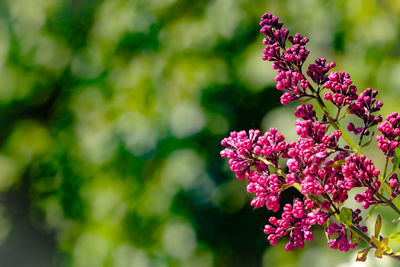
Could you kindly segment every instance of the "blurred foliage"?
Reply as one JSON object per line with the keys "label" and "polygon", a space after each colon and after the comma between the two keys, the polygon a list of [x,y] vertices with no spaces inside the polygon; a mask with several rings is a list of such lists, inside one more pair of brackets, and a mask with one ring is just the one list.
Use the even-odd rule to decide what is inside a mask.
{"label": "blurred foliage", "polygon": [[[351,73],[353,80],[360,88],[369,87],[378,88],[385,103],[384,114],[398,109],[400,78],[400,2],[395,0],[340,1],[294,0],[271,1],[229,0],[200,1],[168,0],[35,0],[0,0],[0,189],[0,257],[2,266],[268,266],[348,266],[356,256],[329,250],[320,232],[320,240],[307,244],[304,250],[286,254],[282,243],[270,249],[262,229],[271,213],[265,210],[252,210],[243,182],[236,181],[223,160],[219,158],[220,140],[232,130],[278,126],[285,134],[293,131],[286,118],[293,113],[293,107],[279,108],[279,94],[274,88],[274,74],[269,64],[261,61],[263,46],[258,24],[259,18],[266,11],[279,15],[289,29],[310,37],[311,59],[323,56],[336,61],[338,68]],[[284,201],[292,200],[294,192],[285,192]],[[390,261],[379,261],[380,266],[390,266]],[[388,223],[392,218],[390,213],[385,216]]]}

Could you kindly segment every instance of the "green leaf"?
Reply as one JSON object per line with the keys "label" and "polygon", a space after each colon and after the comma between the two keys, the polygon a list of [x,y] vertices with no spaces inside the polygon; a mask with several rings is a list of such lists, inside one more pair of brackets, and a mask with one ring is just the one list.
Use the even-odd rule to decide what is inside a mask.
{"label": "green leaf", "polygon": [[356,260],[357,261],[365,262],[367,258],[367,256],[371,247],[370,247],[368,248],[367,248],[358,252]]}
{"label": "green leaf", "polygon": [[348,108],[342,118],[347,117],[348,116],[350,112],[350,108]]}
{"label": "green leaf", "polygon": [[352,224],[352,213],[351,209],[344,207],[343,207],[340,212],[339,217],[340,220],[343,224],[350,225]]}
{"label": "green leaf", "polygon": [[373,138],[372,137],[368,140],[370,141],[368,141],[360,147],[362,147],[362,148],[367,146],[372,142]]}
{"label": "green leaf", "polygon": [[352,232],[352,239],[351,243],[353,244],[358,243],[360,238],[358,234],[354,232]]}
{"label": "green leaf", "polygon": [[345,159],[340,159],[342,160],[338,160],[332,163],[329,167],[339,168],[337,167],[339,167],[345,163]]}
{"label": "green leaf", "polygon": [[396,171],[400,164],[400,146],[396,148],[394,152],[394,156],[393,167],[392,172]]}
{"label": "green leaf", "polygon": [[377,204],[375,204],[370,210],[367,215],[366,218],[367,221],[375,212],[379,205]]}
{"label": "green leaf", "polygon": [[379,235],[381,230],[382,224],[382,220],[380,215],[378,215],[376,219],[375,228],[375,233],[374,235],[377,239]]}
{"label": "green leaf", "polygon": [[396,232],[398,233],[391,234],[390,237],[391,239],[395,239],[400,237],[400,232]]}
{"label": "green leaf", "polygon": [[396,219],[391,222],[394,223],[400,222],[400,217]]}

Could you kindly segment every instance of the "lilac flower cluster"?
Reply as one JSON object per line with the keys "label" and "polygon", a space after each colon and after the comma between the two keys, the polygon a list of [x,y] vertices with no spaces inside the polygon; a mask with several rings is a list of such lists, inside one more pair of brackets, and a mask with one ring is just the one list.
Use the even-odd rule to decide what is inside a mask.
{"label": "lilac flower cluster", "polygon": [[315,64],[310,64],[307,71],[307,75],[319,86],[324,84],[328,79],[326,75],[328,72],[330,70],[336,66],[335,62],[331,62],[327,64],[326,63],[326,59],[324,58],[318,58],[315,60]]}
{"label": "lilac flower cluster", "polygon": [[[338,224],[334,222],[328,226],[327,233],[329,237],[330,237],[328,241],[329,246],[334,249],[338,249],[341,251],[345,251],[347,252],[350,248],[354,248],[358,245],[358,241],[354,242],[354,237],[352,232],[347,231],[347,227],[343,224],[338,225]],[[362,221],[362,217],[358,215],[361,213],[361,209],[357,209],[352,212],[352,220],[353,224],[357,226],[363,232],[367,232],[367,226],[361,226],[358,224]],[[335,235],[336,233],[336,238],[330,238]]]}
{"label": "lilac flower cluster", "polygon": [[324,82],[324,87],[331,90],[331,92],[326,92],[324,95],[324,99],[329,101],[338,107],[342,107],[346,105],[350,105],[357,97],[356,93],[357,89],[353,84],[352,86],[352,81],[349,74],[342,71],[338,72],[331,72],[328,76],[328,81]]}
{"label": "lilac flower cluster", "polygon": [[[299,71],[310,53],[305,47],[306,43],[309,41],[307,37],[304,37],[298,33],[293,36],[289,36],[289,30],[282,27],[283,23],[277,19],[279,18],[271,14],[264,14],[261,19],[260,26],[262,26],[260,32],[266,35],[266,38],[262,41],[265,45],[263,60],[265,60],[273,62],[273,68],[278,70],[276,78],[277,84],[276,86],[278,90],[284,90],[288,91],[283,94],[281,98],[281,103],[284,105],[306,95],[306,90],[308,87],[308,82]],[[286,48],[286,43],[287,39],[292,45],[292,47]]]}
{"label": "lilac flower cluster", "polygon": [[365,91],[360,94],[355,102],[350,105],[350,114],[353,114],[363,120],[364,126],[359,127],[355,127],[351,121],[347,128],[347,129],[357,135],[361,133],[364,135],[369,135],[369,128],[376,125],[382,121],[382,116],[378,115],[376,116],[372,114],[380,110],[383,105],[382,101],[376,99],[377,94],[378,94],[377,90],[372,90],[371,88],[367,88]]}
{"label": "lilac flower cluster", "polygon": [[[273,128],[263,134],[258,130],[231,132],[230,136],[222,140],[221,144],[224,148],[221,152],[221,157],[229,159],[230,169],[235,173],[237,178],[242,180],[247,179],[247,191],[255,195],[250,204],[256,208],[264,207],[275,212],[279,211],[282,191],[293,186],[303,195],[303,199],[295,198],[292,204],[285,204],[280,218],[270,217],[269,224],[265,225],[264,231],[271,245],[275,245],[282,236],[289,235],[289,241],[284,248],[290,252],[296,247],[303,248],[305,240],[313,240],[312,225],[327,225],[328,244],[331,248],[346,251],[357,246],[359,239],[353,232],[356,228],[359,234],[368,230],[360,224],[362,220],[359,209],[351,210],[351,222],[329,223],[334,218],[338,219],[341,213],[340,209],[349,196],[349,191],[354,188],[362,188],[364,192],[357,194],[354,198],[365,210],[375,204],[390,204],[390,201],[379,193],[382,181],[380,170],[376,169],[371,159],[362,154],[360,146],[363,137],[370,134],[370,128],[381,123],[377,128],[383,134],[377,136],[378,146],[388,158],[394,156],[394,150],[399,146],[400,126],[400,116],[396,113],[389,115],[383,124],[381,115],[374,115],[383,105],[381,101],[376,99],[377,91],[368,88],[359,95],[348,73],[331,71],[335,66],[334,62],[327,63],[325,58],[317,58],[314,64],[309,65],[306,73],[314,85],[303,75],[302,68],[309,54],[305,46],[309,39],[297,33],[293,36],[289,36],[289,30],[283,28],[283,23],[273,14],[264,14],[261,19],[261,32],[267,37],[262,41],[266,46],[264,51],[263,60],[272,62],[277,74],[275,78],[277,90],[284,91],[281,97],[281,104],[286,104],[304,97],[315,100],[320,106],[323,113],[320,121],[312,104],[300,104],[294,114],[298,118],[295,122],[295,129],[298,136],[297,141],[287,142],[284,137],[277,129]],[[352,123],[348,124],[347,130],[361,136],[357,146],[339,124],[341,109],[346,109],[344,117],[351,114],[362,120],[363,126],[357,127]],[[400,192],[400,184],[396,174],[392,174],[387,183],[391,189],[391,199],[395,199]],[[330,115],[326,103],[337,108],[336,119]],[[341,146],[341,138],[348,144]],[[287,40],[292,45],[286,48]],[[329,130],[330,125],[335,129]]]}
{"label": "lilac flower cluster", "polygon": [[[357,195],[355,199],[365,208],[378,202],[373,193],[381,188],[377,179],[379,172],[373,165],[371,160],[362,155],[340,152],[333,158],[328,160],[329,155],[333,153],[338,146],[338,142],[341,135],[339,130],[327,135],[325,125],[311,120],[302,120],[308,124],[297,126],[301,128],[297,131],[300,137],[296,142],[286,142],[284,136],[274,128],[262,135],[257,130],[250,130],[248,135],[245,131],[234,132],[222,141],[222,145],[228,147],[221,151],[221,156],[229,158],[229,162],[232,171],[236,172],[238,179],[248,178],[247,192],[256,194],[250,204],[256,208],[266,206],[269,210],[278,211],[281,192],[288,186],[292,186],[296,183],[300,185],[300,191],[306,198],[303,202],[296,200],[293,205],[285,204],[283,217],[278,220],[273,219],[269,221],[276,227],[266,226],[265,233],[269,234],[268,240],[274,245],[280,237],[290,234],[290,241],[286,248],[289,250],[296,246],[300,247],[304,246],[304,240],[310,240],[310,227],[315,224],[324,224],[335,212],[331,210],[331,206],[340,204],[347,200],[349,191],[356,187],[366,187],[364,192]],[[298,116],[316,118],[312,115],[316,112],[305,105],[301,105],[298,110]],[[282,173],[282,167],[279,162],[279,158],[288,158],[286,165],[288,169],[287,175]],[[320,206],[313,209],[317,204],[306,197],[310,195],[317,197],[321,200]],[[344,160],[344,164],[337,166],[333,163]],[[294,208],[302,206],[301,210]]]}
{"label": "lilac flower cluster", "polygon": [[312,225],[318,224],[321,225],[325,224],[329,216],[318,208],[313,211],[314,202],[309,199],[302,201],[298,198],[293,201],[293,205],[289,204],[285,205],[281,219],[274,217],[269,218],[269,224],[266,225],[263,232],[268,235],[268,239],[272,245],[277,245],[278,239],[288,234],[290,235],[289,241],[284,248],[288,251],[293,251],[295,247],[304,248],[304,240],[313,241],[313,234],[310,229]]}
{"label": "lilac flower cluster", "polygon": [[342,165],[342,172],[345,179],[346,186],[349,188],[360,187],[366,187],[364,192],[355,196],[355,200],[360,203],[364,209],[368,209],[370,205],[378,203],[380,201],[375,197],[375,193],[380,189],[381,184],[378,180],[378,176],[380,172],[377,168],[376,170],[372,161],[364,155],[360,156],[356,154],[353,154],[345,159],[345,164]]}
{"label": "lilac flower cluster", "polygon": [[388,182],[390,187],[392,191],[391,198],[394,199],[400,194],[400,184],[396,173],[394,173],[389,177],[389,181]]}
{"label": "lilac flower cluster", "polygon": [[303,75],[297,72],[279,70],[275,78],[277,82],[276,88],[279,90],[285,90],[290,91],[284,93],[281,98],[281,103],[284,105],[297,99],[305,95],[306,95],[306,90],[309,86],[308,82]]}
{"label": "lilac flower cluster", "polygon": [[386,117],[386,121],[379,125],[377,128],[383,135],[378,135],[377,138],[378,146],[384,153],[388,157],[394,157],[394,150],[399,146],[399,142],[398,138],[400,135],[400,117],[396,111]]}

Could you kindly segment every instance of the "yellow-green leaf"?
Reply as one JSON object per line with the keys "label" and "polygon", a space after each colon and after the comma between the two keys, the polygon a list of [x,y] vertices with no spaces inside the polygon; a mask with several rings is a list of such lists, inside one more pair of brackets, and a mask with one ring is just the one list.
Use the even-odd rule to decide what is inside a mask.
{"label": "yellow-green leaf", "polygon": [[399,218],[392,221],[392,223],[395,223],[400,222],[400,216]]}
{"label": "yellow-green leaf", "polygon": [[350,225],[352,224],[352,213],[351,209],[344,207],[343,207],[340,212],[339,217],[340,220],[343,224]]}
{"label": "yellow-green leaf", "polygon": [[348,108],[345,113],[343,117],[343,118],[348,116],[350,112],[350,109]]}
{"label": "yellow-green leaf", "polygon": [[373,139],[371,135],[371,138],[365,143],[361,146],[362,148],[367,146],[371,143]]}
{"label": "yellow-green leaf", "polygon": [[394,152],[393,168],[392,170],[393,172],[396,171],[400,164],[400,146],[396,148]]}
{"label": "yellow-green leaf", "polygon": [[332,163],[329,167],[337,168],[344,164],[345,163],[345,159],[342,159],[338,160]]}
{"label": "yellow-green leaf", "polygon": [[380,205],[376,204],[370,209],[370,210],[367,215],[366,218],[367,221],[374,213],[378,207]]}
{"label": "yellow-green leaf", "polygon": [[391,239],[395,239],[400,237],[400,232],[396,232],[398,233],[391,234],[390,237]]}
{"label": "yellow-green leaf", "polygon": [[377,238],[378,238],[381,230],[382,224],[382,220],[380,215],[378,215],[376,220],[375,227],[375,232],[374,236]]}
{"label": "yellow-green leaf", "polygon": [[354,232],[352,232],[352,243],[354,244],[359,242],[359,238],[360,238],[358,234]]}

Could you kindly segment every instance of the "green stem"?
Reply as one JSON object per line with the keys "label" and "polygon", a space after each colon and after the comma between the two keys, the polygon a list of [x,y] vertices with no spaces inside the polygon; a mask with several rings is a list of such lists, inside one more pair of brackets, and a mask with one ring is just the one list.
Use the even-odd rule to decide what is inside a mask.
{"label": "green stem", "polygon": [[334,120],[337,122],[340,114],[341,108],[338,108],[336,115]]}
{"label": "green stem", "polygon": [[[336,209],[334,210],[331,208],[334,215],[336,219],[342,223],[344,223],[352,232],[356,234],[363,240],[368,244],[370,244],[375,248],[377,247],[370,241],[370,237],[369,237],[354,225],[352,224],[348,225],[341,221],[339,215],[339,210]],[[264,158],[253,155],[254,158],[264,163],[268,166],[272,168],[277,174],[285,178],[286,178],[286,174],[279,168],[277,167],[272,163],[265,159]],[[393,253],[386,253],[386,251],[383,255],[393,258],[395,260],[400,261],[400,256],[393,255],[395,254]],[[317,204],[320,204],[321,202],[319,199],[312,195],[308,195],[306,196]],[[392,208],[393,209],[400,215],[400,211],[393,203],[389,201],[388,203]],[[300,193],[301,191],[301,185],[297,183],[295,183],[292,187],[296,188]],[[381,198],[387,200],[386,198],[378,193]]]}
{"label": "green stem", "polygon": [[[389,199],[388,200],[385,196],[381,195],[378,191],[376,194],[381,200],[387,204],[399,215],[400,215],[400,209],[398,209],[396,205]],[[390,188],[389,186],[389,190],[391,190]],[[387,183],[383,184],[386,185],[386,184]],[[383,186],[384,188],[386,187],[384,186]]]}
{"label": "green stem", "polygon": [[386,178],[388,164],[389,160],[386,156],[386,160],[384,170],[383,179],[383,183],[385,181],[387,177]]}
{"label": "green stem", "polygon": [[[370,241],[370,237],[369,237],[366,235],[359,229],[352,224],[351,225],[347,225],[350,230],[354,233],[355,233],[362,239],[363,239],[366,243],[371,244],[372,247],[376,248],[376,245]],[[395,255],[393,254],[395,253],[388,253],[384,252],[383,255],[390,257],[395,260],[400,262],[400,257]],[[337,217],[339,217],[338,215]]]}
{"label": "green stem", "polygon": [[[286,175],[281,169],[277,167],[272,163],[265,159],[261,157],[253,155],[254,158],[262,162],[268,166],[275,171],[275,173],[286,179]],[[400,209],[396,206],[399,205],[399,199],[394,199],[393,202],[386,198],[378,192],[377,191],[377,196],[383,201],[389,205],[399,216],[400,214]],[[383,184],[382,182],[383,187],[390,197],[391,193],[391,190],[388,184],[384,182]],[[295,187],[300,193],[301,191],[301,187],[300,185],[296,183],[296,184],[292,186]],[[313,201],[317,200],[314,197]]]}
{"label": "green stem", "polygon": [[322,100],[319,95],[315,95],[317,102],[321,108],[323,112],[329,121],[332,126],[337,130],[340,130],[343,138],[350,147],[358,154],[362,154],[360,147],[351,139],[341,126],[330,114],[326,106]]}
{"label": "green stem", "polygon": [[400,211],[394,203],[390,201],[389,203],[388,203],[391,208],[399,215],[400,215]]}
{"label": "green stem", "polygon": [[[387,199],[383,196],[377,192],[377,194],[383,197],[387,200],[387,204],[399,215],[400,215],[400,210],[396,207],[400,206],[400,201],[398,198],[394,198],[392,201]],[[390,197],[392,193],[392,191],[387,181],[383,181],[382,184],[382,186],[384,190],[388,195]]]}
{"label": "green stem", "polygon": [[253,154],[252,156],[257,160],[261,161],[262,162],[268,166],[269,167],[273,169],[276,173],[277,174],[283,177],[284,178],[286,178],[286,174],[279,168],[274,165],[274,164],[267,160],[261,157],[257,156]]}

